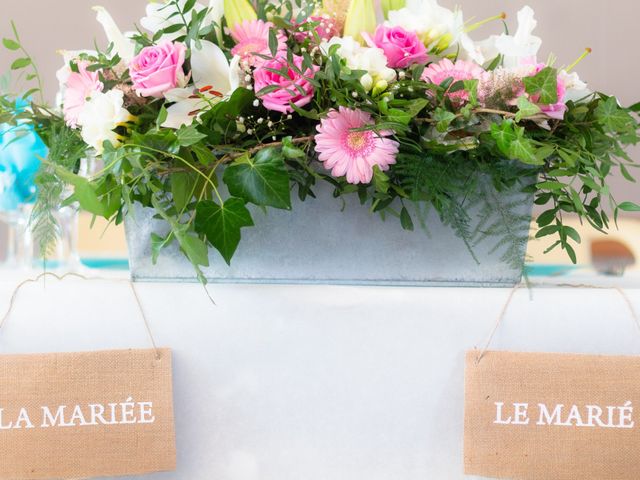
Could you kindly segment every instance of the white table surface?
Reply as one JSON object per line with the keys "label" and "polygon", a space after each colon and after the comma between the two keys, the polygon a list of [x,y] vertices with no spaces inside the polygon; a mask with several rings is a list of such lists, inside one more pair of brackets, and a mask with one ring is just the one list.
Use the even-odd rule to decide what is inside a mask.
{"label": "white table surface", "polygon": [[[310,286],[216,285],[208,287],[217,304],[213,307],[198,284],[137,284],[137,288],[158,344],[174,349],[174,374],[178,453],[178,472],[148,476],[160,480],[462,480],[463,388],[464,351],[484,344],[510,291],[506,289],[409,288]],[[13,314],[0,332],[0,353],[20,353],[149,347],[149,341],[127,282],[66,279],[63,284],[48,278],[47,286],[27,284],[18,296]],[[614,290],[575,289],[548,287],[517,291],[507,316],[495,335],[492,349],[611,354],[640,354],[640,334],[621,296]],[[631,301],[640,311],[640,278],[604,279],[575,276],[555,282],[595,283],[624,286]],[[21,274],[0,274],[0,309],[4,309]]]}

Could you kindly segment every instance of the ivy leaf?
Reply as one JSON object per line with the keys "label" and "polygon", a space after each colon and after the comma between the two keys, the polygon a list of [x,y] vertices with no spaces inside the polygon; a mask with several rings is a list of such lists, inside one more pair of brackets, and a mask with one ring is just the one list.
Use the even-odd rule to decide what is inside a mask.
{"label": "ivy leaf", "polygon": [[518,97],[517,103],[518,111],[515,118],[516,122],[520,122],[524,118],[530,117],[537,114],[541,112],[540,106],[539,107],[528,100],[525,96]]}
{"label": "ivy leaf", "polygon": [[629,130],[635,130],[635,121],[631,115],[626,111],[619,107],[616,97],[609,97],[607,100],[601,101],[595,111],[597,115],[599,123],[603,125],[608,131],[613,132],[625,133]]}
{"label": "ivy leaf", "polygon": [[173,241],[175,237],[174,237],[173,233],[169,233],[166,237],[162,237],[156,233],[152,233],[151,236],[152,263],[155,265],[162,249],[170,245]]}
{"label": "ivy leaf", "polygon": [[538,157],[536,148],[530,140],[525,135],[524,127],[517,127],[512,120],[505,120],[500,125],[492,123],[491,130],[491,134],[502,153],[511,159],[518,160],[526,164],[535,165],[544,165],[544,160]]}
{"label": "ivy leaf", "polygon": [[282,150],[283,155],[288,159],[305,158],[307,157],[304,151],[293,144],[291,135],[282,140],[283,145]]}
{"label": "ivy leaf", "polygon": [[203,134],[197,130],[195,125],[190,126],[184,126],[180,128],[177,132],[177,138],[180,145],[184,147],[187,147],[198,143],[202,140],[208,136]]}
{"label": "ivy leaf", "polygon": [[195,265],[209,266],[208,249],[206,243],[198,237],[192,235],[184,234],[179,237],[180,246],[191,262]]}
{"label": "ivy leaf", "polygon": [[558,103],[557,84],[557,70],[551,67],[546,67],[534,76],[524,78],[523,80],[526,92],[531,95],[540,94],[539,103],[548,105]]}
{"label": "ivy leaf", "polygon": [[178,212],[181,212],[186,207],[193,197],[195,183],[192,175],[186,172],[177,172],[171,174],[170,179],[171,191],[175,207]]}
{"label": "ivy leaf", "polygon": [[280,151],[274,148],[266,148],[261,150],[252,158],[247,154],[243,155],[226,168],[223,179],[231,195],[242,198],[259,206],[269,206],[282,209],[291,209],[290,178],[285,166],[283,155]]}
{"label": "ivy leaf", "polygon": [[205,201],[199,202],[196,208],[195,228],[197,232],[206,235],[207,240],[218,250],[229,265],[236,250],[241,238],[241,228],[254,225],[251,215],[243,200],[239,198],[232,197],[220,205],[212,201]]}
{"label": "ivy leaf", "polygon": [[447,132],[451,123],[455,120],[456,116],[455,114],[445,109],[441,108],[437,108],[434,113],[433,119],[437,121],[436,128],[438,132],[443,133]]}

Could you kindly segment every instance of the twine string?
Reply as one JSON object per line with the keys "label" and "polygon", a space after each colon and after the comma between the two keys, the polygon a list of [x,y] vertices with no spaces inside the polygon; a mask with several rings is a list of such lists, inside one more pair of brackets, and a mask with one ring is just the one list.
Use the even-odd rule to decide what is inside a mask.
{"label": "twine string", "polygon": [[[517,291],[524,286],[521,282],[512,288],[507,298],[484,346],[476,358],[476,365],[478,365],[487,352],[500,326],[503,322],[514,297]],[[630,313],[640,334],[640,318],[631,300],[625,291],[620,286],[607,287],[585,284],[577,284],[559,283],[552,286],[563,288],[584,288],[604,290],[614,290],[618,292],[628,308]],[[531,283],[531,287],[536,286]]]}
{"label": "twine string", "polygon": [[68,272],[62,275],[51,272],[43,272],[33,278],[28,278],[19,283],[14,289],[9,302],[8,308],[0,320],[0,331],[6,323],[14,309],[19,294],[23,287],[29,284],[38,282],[42,279],[46,280],[47,277],[52,277],[59,281],[62,281],[69,277],[73,277],[87,281],[100,281],[125,282],[129,284],[132,292],[139,312],[144,324],[148,336],[156,355],[156,359],[160,360],[161,355],[152,332],[150,324],[146,315],[140,298],[133,282],[127,279],[118,279],[94,276],[90,277],[74,272]]}

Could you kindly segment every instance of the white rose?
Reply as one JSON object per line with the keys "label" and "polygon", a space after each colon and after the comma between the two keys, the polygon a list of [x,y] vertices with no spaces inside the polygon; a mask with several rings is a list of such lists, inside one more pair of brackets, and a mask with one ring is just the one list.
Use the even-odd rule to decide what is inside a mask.
{"label": "white rose", "polygon": [[78,124],[81,128],[81,134],[83,139],[87,144],[95,149],[98,155],[102,154],[103,150],[103,142],[108,141],[115,145],[119,144],[118,136],[114,130],[119,125],[126,122],[131,119],[131,114],[123,107],[124,95],[122,91],[117,89],[113,89],[105,93],[99,92],[95,93],[92,97],[86,104],[78,118]]}
{"label": "white rose", "polygon": [[390,83],[396,80],[396,71],[387,67],[387,59],[382,49],[365,47],[351,37],[333,37],[331,40],[323,42],[320,47],[322,52],[327,55],[332,46],[339,45],[337,52],[338,55],[346,60],[347,66],[352,70],[363,70],[367,72],[360,80],[365,90],[369,91],[374,85],[380,81],[384,81]]}

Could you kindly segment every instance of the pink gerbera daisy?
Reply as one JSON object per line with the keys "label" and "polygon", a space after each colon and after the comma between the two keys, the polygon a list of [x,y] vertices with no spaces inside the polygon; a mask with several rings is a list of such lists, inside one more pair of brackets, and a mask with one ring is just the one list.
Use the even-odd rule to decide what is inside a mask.
{"label": "pink gerbera daisy", "polygon": [[[481,79],[486,72],[483,68],[475,63],[469,61],[459,60],[454,64],[450,59],[445,58],[439,62],[429,65],[424,71],[421,78],[423,81],[439,85],[443,83],[446,79],[452,78],[454,82],[465,80]],[[463,90],[455,91],[447,94],[451,99],[462,101],[467,101],[469,96],[467,92]]]}
{"label": "pink gerbera daisy", "polygon": [[101,92],[104,86],[100,80],[98,71],[89,71],[88,68],[90,64],[86,61],[79,61],[77,64],[77,71],[70,73],[65,83],[63,103],[63,109],[64,115],[67,125],[73,128],[77,127],[78,118],[84,107],[88,99],[96,92]]}
{"label": "pink gerbera daisy", "polygon": [[346,176],[347,182],[354,184],[365,183],[370,183],[373,176],[373,166],[378,165],[381,170],[386,171],[390,165],[395,163],[400,143],[386,137],[393,135],[393,131],[387,130],[375,132],[371,130],[359,131],[353,130],[375,124],[370,114],[359,110],[339,107],[339,110],[331,110],[316,128],[318,133],[315,137],[316,145],[315,149],[324,165],[336,177]]}
{"label": "pink gerbera daisy", "polygon": [[[258,55],[272,56],[269,46],[269,30],[275,26],[270,22],[266,22],[262,20],[246,20],[238,24],[231,30],[231,37],[236,41],[236,46],[230,51],[234,55],[238,55],[251,66],[255,66],[266,60]],[[282,31],[278,30],[276,37],[278,41],[278,51],[282,51],[286,50],[286,39]]]}

